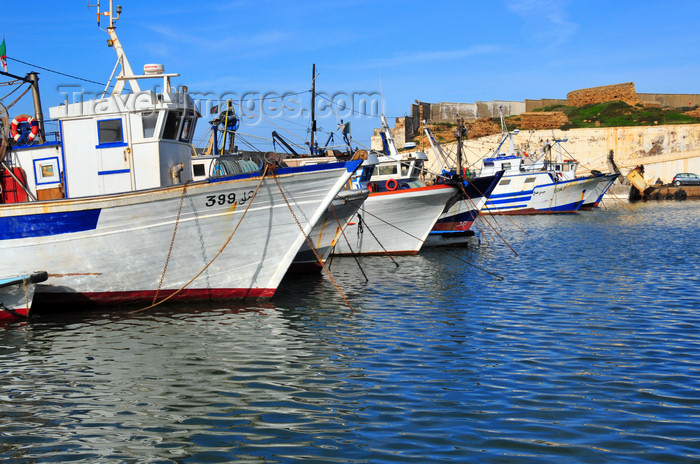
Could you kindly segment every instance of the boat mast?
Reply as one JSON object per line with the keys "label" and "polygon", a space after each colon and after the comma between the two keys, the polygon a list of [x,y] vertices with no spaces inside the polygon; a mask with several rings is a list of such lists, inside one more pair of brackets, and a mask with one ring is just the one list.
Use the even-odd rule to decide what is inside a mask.
{"label": "boat mast", "polygon": [[457,127],[454,132],[457,139],[457,162],[456,173],[459,179],[462,179],[462,150],[463,140],[467,135],[467,128],[462,118],[459,118]]}
{"label": "boat mast", "polygon": [[87,4],[88,8],[95,6],[97,9],[97,19],[98,27],[100,27],[101,16],[105,16],[109,18],[109,25],[106,31],[111,38],[107,41],[108,46],[114,48],[118,58],[117,64],[122,66],[116,81],[112,94],[115,95],[121,94],[128,80],[132,93],[140,92],[140,88],[122,46],[116,33],[115,23],[120,17],[123,8],[118,4],[114,9],[113,0],[109,0],[109,11],[103,12],[100,11],[100,0],[94,5]]}
{"label": "boat mast", "polygon": [[314,145],[315,143],[315,133],[317,129],[316,127],[315,112],[315,79],[316,77],[315,64],[313,64],[312,69],[312,78],[311,101],[311,125],[310,148],[310,153],[312,156],[317,154],[317,151]]}

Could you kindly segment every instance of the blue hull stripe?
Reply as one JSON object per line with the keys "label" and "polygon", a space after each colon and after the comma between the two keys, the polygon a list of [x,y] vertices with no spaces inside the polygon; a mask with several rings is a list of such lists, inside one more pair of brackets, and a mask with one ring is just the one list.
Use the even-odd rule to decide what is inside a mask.
{"label": "blue hull stripe", "polygon": [[26,215],[22,216],[4,217],[0,218],[0,240],[5,240],[34,237],[50,236],[96,229],[97,224],[101,210],[99,209],[81,211]]}
{"label": "blue hull stripe", "polygon": [[466,221],[475,220],[479,213],[479,211],[471,210],[464,212],[444,218],[441,218],[436,221],[436,223],[455,222],[459,222]]}
{"label": "blue hull stripe", "polygon": [[493,205],[506,204],[510,203],[517,202],[529,201],[531,198],[531,196],[529,196],[525,198],[521,197],[509,198],[497,200],[493,200],[489,199],[487,202],[487,206]]}
{"label": "blue hull stripe", "polygon": [[514,198],[532,194],[535,190],[526,190],[528,191],[523,191],[513,192],[507,193],[493,194],[489,197],[490,199],[499,198],[510,197],[514,197]]}

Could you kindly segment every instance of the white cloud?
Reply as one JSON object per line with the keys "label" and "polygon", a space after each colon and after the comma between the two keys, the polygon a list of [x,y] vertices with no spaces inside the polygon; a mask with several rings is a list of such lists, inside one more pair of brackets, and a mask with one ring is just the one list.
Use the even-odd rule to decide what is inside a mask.
{"label": "white cloud", "polygon": [[492,45],[480,45],[458,50],[436,51],[426,51],[408,54],[403,53],[390,57],[369,60],[359,65],[359,67],[370,68],[384,68],[393,66],[414,65],[422,64],[428,62],[455,60],[472,56],[480,55],[495,54],[500,52],[500,48]]}
{"label": "white cloud", "polygon": [[569,0],[508,0],[507,8],[520,17],[523,22],[523,29],[528,37],[547,43],[554,47],[567,43],[578,30],[578,25],[568,18],[568,12]]}

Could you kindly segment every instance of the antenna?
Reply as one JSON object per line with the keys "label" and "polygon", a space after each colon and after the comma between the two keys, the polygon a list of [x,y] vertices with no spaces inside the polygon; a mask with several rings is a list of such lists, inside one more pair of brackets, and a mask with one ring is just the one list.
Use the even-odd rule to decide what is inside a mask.
{"label": "antenna", "polygon": [[385,102],[383,94],[382,82],[381,75],[381,71],[379,74],[380,93],[381,103],[382,101],[381,108],[381,112],[383,116],[385,113]]}
{"label": "antenna", "polygon": [[[101,21],[101,16],[105,16],[109,17],[109,28],[114,28],[114,22],[118,20],[122,11],[122,6],[117,4],[116,9],[113,6],[113,0],[109,0],[109,11],[103,12],[100,11],[100,0],[97,0],[97,3],[94,5],[90,5],[88,0],[87,8],[96,7],[97,11],[97,24],[99,28],[101,28],[100,19]],[[116,16],[114,16],[114,12],[116,12]]]}

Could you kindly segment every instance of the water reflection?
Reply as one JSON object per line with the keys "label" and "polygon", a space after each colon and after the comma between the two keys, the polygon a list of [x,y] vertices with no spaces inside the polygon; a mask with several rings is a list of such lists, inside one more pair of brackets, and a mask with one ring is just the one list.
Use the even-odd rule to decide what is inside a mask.
{"label": "water reflection", "polygon": [[[499,233],[517,253],[495,239],[475,250],[427,250],[418,256],[397,258],[398,268],[385,257],[360,259],[367,281],[352,258],[337,258],[330,266],[336,281],[351,304],[352,311],[327,277],[286,279],[275,298],[265,304],[170,306],[136,314],[124,309],[42,316],[27,324],[14,324],[0,332],[0,455],[8,462],[71,460],[77,462],[433,462],[441,460],[460,462],[601,462],[627,460],[655,462],[698,458],[700,444],[693,431],[698,404],[700,348],[695,337],[699,321],[697,238],[698,209],[688,203],[613,209],[563,217],[525,217],[496,223]],[[464,264],[465,260],[504,276],[503,281]],[[695,257],[678,267],[681,252]]]}

